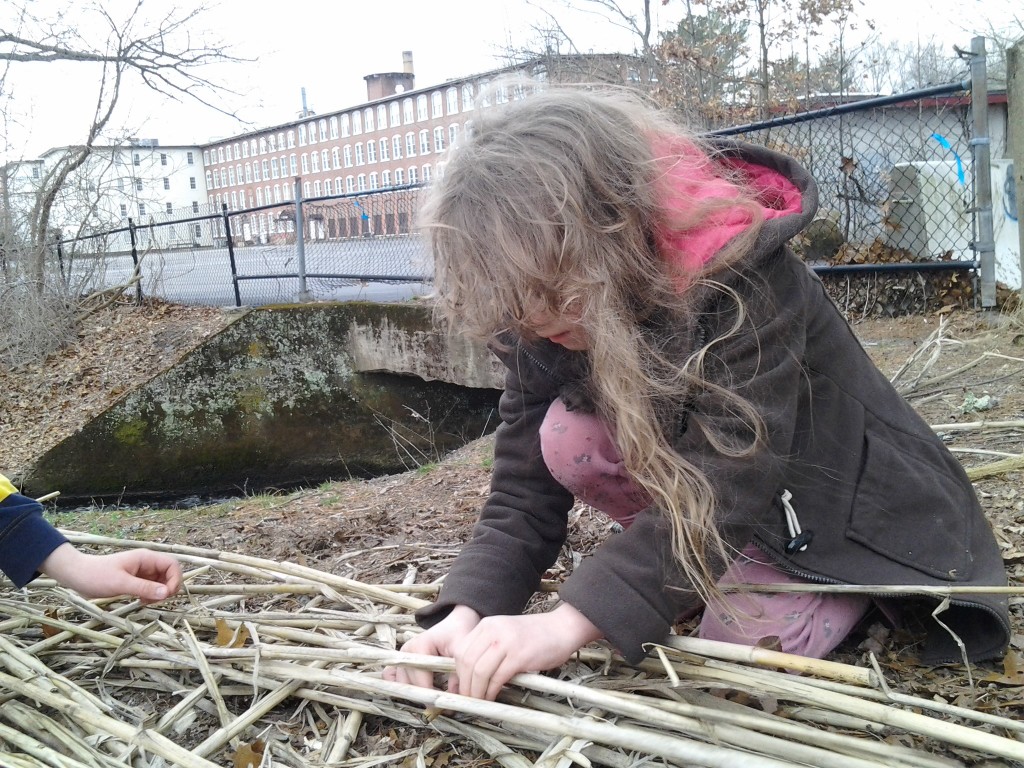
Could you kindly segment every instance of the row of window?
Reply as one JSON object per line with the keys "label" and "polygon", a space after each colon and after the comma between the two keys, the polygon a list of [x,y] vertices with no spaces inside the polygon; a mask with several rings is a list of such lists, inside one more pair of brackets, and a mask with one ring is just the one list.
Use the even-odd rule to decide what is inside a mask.
{"label": "row of window", "polygon": [[[144,187],[144,180],[141,178],[135,178],[134,183],[136,191],[143,191]],[[162,180],[162,188],[165,190],[171,190],[170,177],[164,177]],[[117,189],[123,192],[125,189],[125,178],[117,178]],[[189,177],[189,189],[197,189],[197,181],[196,177]]]}
{"label": "row of window", "polygon": [[[396,169],[392,172],[387,170],[377,173],[351,175],[329,179],[303,183],[303,198],[307,198],[377,190],[429,181],[433,170],[429,163],[418,168],[412,165],[406,169]],[[248,206],[252,207],[292,201],[294,197],[292,185],[285,183],[255,188],[255,195],[250,191]],[[227,204],[230,210],[237,210],[246,207],[245,193],[231,190],[230,194],[224,193],[211,194],[208,201],[219,210],[223,204]]]}
{"label": "row of window", "polygon": [[[167,166],[169,163],[169,158],[167,153],[160,153],[160,162],[161,166]],[[186,151],[186,161],[188,165],[194,165],[194,153],[191,151]],[[135,152],[133,155],[133,165],[137,166],[141,166],[141,153]]]}
{"label": "row of window", "polygon": [[[301,174],[317,173],[362,165],[401,159],[405,157],[412,157],[444,152],[446,144],[446,130],[442,127],[437,127],[431,132],[425,129],[420,131],[418,136],[412,132],[406,133],[404,139],[397,134],[390,138],[382,138],[377,141],[358,142],[354,145],[346,144],[343,148],[333,147],[329,152],[326,148],[318,152],[285,155],[249,162],[207,172],[207,188],[211,189],[252,183],[298,175],[301,167]],[[457,142],[460,126],[452,123],[447,130],[447,142]]]}
{"label": "row of window", "polygon": [[270,234],[294,232],[294,221],[290,220],[281,221],[272,214],[269,215],[260,213],[258,217],[255,214],[250,216],[250,226],[253,231],[258,231],[259,234]]}
{"label": "row of window", "polygon": [[[459,96],[460,88],[451,86],[444,93],[435,90],[429,97],[425,94],[395,100],[341,115],[312,120],[298,127],[203,151],[204,165],[237,161],[293,148],[386,129],[460,113]],[[461,86],[462,103],[461,112],[468,112],[474,108],[474,84],[468,83]],[[497,88],[494,101],[501,104],[509,100],[506,88]],[[489,95],[485,90],[481,95],[480,107],[490,106]],[[512,98],[522,98],[521,87],[516,87]]]}
{"label": "row of window", "polygon": [[[146,203],[138,202],[138,216],[145,216],[147,212]],[[128,214],[128,205],[123,202],[120,206],[120,213],[122,218],[127,218]],[[198,201],[192,201],[191,208],[192,213],[197,215],[200,211]],[[174,213],[173,205],[170,201],[165,204],[165,213],[170,214]]]}

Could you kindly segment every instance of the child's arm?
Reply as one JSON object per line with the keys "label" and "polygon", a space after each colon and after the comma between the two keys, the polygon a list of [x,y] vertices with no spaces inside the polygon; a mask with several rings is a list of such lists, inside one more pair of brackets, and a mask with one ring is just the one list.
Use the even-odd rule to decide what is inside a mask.
{"label": "child's arm", "polygon": [[44,519],[42,505],[33,499],[20,494],[6,478],[0,475],[0,568],[16,586],[20,588],[34,579],[38,574],[42,562],[57,548],[66,543],[66,538]]}
{"label": "child's arm", "polygon": [[86,597],[109,597],[124,594],[136,595],[147,602],[154,602],[172,595],[180,588],[182,581],[180,566],[172,556],[145,550],[130,550],[109,555],[89,555],[78,551],[42,516],[43,508],[40,503],[19,493],[6,477],[0,476],[0,568],[17,587],[22,587],[42,572]]}
{"label": "child's arm", "polygon": [[80,552],[69,543],[64,543],[53,551],[39,567],[40,571],[50,576],[66,587],[73,589],[88,598],[109,597],[126,594],[139,597],[145,602],[157,602],[175,594],[181,586],[182,574],[177,560],[169,555],[142,549],[128,550],[107,555],[93,555]]}

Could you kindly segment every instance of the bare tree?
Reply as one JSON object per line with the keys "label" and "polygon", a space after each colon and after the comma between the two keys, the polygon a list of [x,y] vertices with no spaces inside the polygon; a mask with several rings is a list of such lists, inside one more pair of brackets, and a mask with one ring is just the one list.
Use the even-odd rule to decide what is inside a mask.
{"label": "bare tree", "polygon": [[[49,293],[66,303],[74,303],[65,293],[58,270],[52,270],[53,249],[48,246],[51,236],[51,216],[61,191],[103,142],[118,143],[113,133],[119,106],[131,89],[145,88],[176,101],[193,101],[225,114],[232,114],[218,105],[229,91],[206,77],[211,64],[241,62],[223,43],[208,40],[203,31],[205,5],[181,12],[173,5],[156,5],[156,15],[140,0],[126,6],[97,0],[82,4],[69,2],[62,9],[28,0],[8,4],[0,21],[0,96],[9,107],[13,98],[8,83],[18,68],[64,63],[96,73],[90,122],[82,127],[81,139],[67,148],[33,180],[34,197],[18,227],[14,226],[9,167],[4,167],[2,237],[5,267],[15,262],[19,265],[20,285],[33,287],[39,305]],[[0,341],[0,352],[12,343]],[[0,108],[6,121],[7,109]]]}
{"label": "bare tree", "polygon": [[[564,0],[565,7],[596,15],[629,32],[635,42],[635,54],[641,57],[646,68],[653,72],[657,72],[658,59],[655,52],[656,38],[650,0],[631,0],[627,3],[616,0]],[[544,6],[538,3],[531,3],[542,10],[558,28],[562,29],[555,15]],[[566,40],[572,42],[569,36],[565,35]]]}
{"label": "bare tree", "polygon": [[1010,47],[1024,39],[1024,15],[1016,13],[1008,23],[999,25],[989,22],[986,29],[979,32],[987,37],[987,69],[991,87],[1000,88],[1006,88],[1007,82],[1007,52]]}
{"label": "bare tree", "polygon": [[685,0],[685,15],[674,29],[664,34],[658,52],[661,69],[661,101],[710,125],[719,121],[722,112],[735,103],[736,90],[744,82],[739,73],[746,69],[748,52],[747,37],[749,22],[736,16],[726,8],[708,8],[702,13],[695,12],[700,3],[695,0]]}
{"label": "bare tree", "polygon": [[951,46],[944,46],[931,37],[929,40],[903,44],[898,48],[900,55],[896,70],[897,76],[894,83],[895,92],[911,91],[933,85],[938,85],[963,80],[967,75],[969,64],[957,55],[956,49]]}
{"label": "bare tree", "polygon": [[[622,79],[647,90],[655,89],[658,81],[660,70],[651,0],[561,0],[563,11],[574,11],[593,15],[629,33],[633,41],[633,51],[602,54],[605,60],[601,62],[602,55],[583,50],[576,42],[561,13],[538,1],[527,0],[541,12],[545,20],[533,28],[534,38],[523,45],[507,49],[505,57],[510,64],[521,64],[529,61],[550,62],[550,73],[566,80],[580,80],[592,75],[599,81],[618,80],[619,71],[625,75]],[[609,61],[618,58],[618,64]]]}
{"label": "bare tree", "polygon": [[32,283],[41,287],[46,280],[45,251],[51,211],[57,195],[70,176],[84,164],[109,128],[127,86],[140,85],[174,100],[190,99],[224,113],[217,103],[225,89],[206,78],[203,71],[213,63],[239,61],[221,44],[197,39],[205,7],[183,12],[172,9],[153,19],[143,13],[143,0],[138,0],[121,16],[116,16],[99,1],[74,8],[74,16],[64,12],[52,17],[37,16],[35,2],[24,0],[11,27],[0,29],[0,57],[6,76],[12,67],[62,62],[94,67],[96,74],[95,104],[90,124],[85,127],[82,141],[65,152],[40,181],[37,198],[29,216],[27,229],[28,273]]}

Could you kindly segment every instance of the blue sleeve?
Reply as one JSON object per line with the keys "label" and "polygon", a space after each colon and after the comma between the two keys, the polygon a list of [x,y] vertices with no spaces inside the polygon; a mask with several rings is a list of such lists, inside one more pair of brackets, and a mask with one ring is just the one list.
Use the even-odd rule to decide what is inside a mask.
{"label": "blue sleeve", "polygon": [[15,585],[20,588],[38,576],[38,568],[49,555],[67,540],[42,516],[43,508],[41,504],[19,493],[11,493],[0,500],[0,568]]}

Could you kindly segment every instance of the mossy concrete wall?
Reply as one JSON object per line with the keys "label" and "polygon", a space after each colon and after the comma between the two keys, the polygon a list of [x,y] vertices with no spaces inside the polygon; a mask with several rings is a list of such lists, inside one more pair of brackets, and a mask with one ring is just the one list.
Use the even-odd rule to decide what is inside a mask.
{"label": "mossy concrete wall", "polygon": [[426,463],[496,427],[500,376],[498,361],[480,345],[449,340],[432,329],[428,307],[415,304],[337,303],[251,309],[174,365],[126,395],[78,432],[43,455],[22,481],[26,492],[39,495],[54,490],[71,499],[214,493],[394,472]]}

